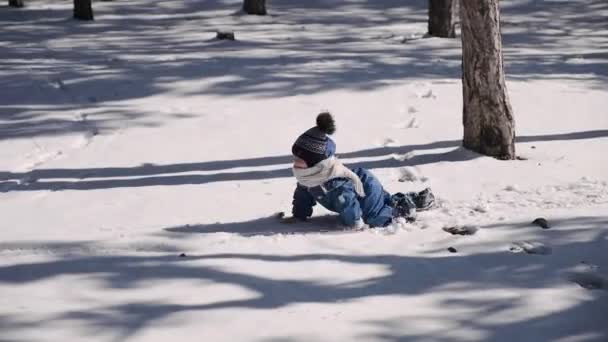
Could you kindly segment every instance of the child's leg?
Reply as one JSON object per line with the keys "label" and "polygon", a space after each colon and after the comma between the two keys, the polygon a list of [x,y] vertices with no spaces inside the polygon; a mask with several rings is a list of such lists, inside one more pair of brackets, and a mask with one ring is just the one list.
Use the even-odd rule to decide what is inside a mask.
{"label": "child's leg", "polygon": [[366,195],[365,197],[360,199],[360,205],[364,215],[364,219],[367,224],[373,227],[382,227],[391,223],[393,216],[393,209],[390,205],[390,195],[385,191],[380,182],[370,171],[360,168],[353,168],[353,172],[360,178],[363,184]]}

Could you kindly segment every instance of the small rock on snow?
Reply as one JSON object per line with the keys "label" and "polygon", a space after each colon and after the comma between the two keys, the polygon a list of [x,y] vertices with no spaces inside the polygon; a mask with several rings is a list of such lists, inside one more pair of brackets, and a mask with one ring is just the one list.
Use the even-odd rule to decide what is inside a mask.
{"label": "small rock on snow", "polygon": [[235,36],[234,32],[228,31],[220,31],[216,32],[216,39],[221,40],[235,40]]}
{"label": "small rock on snow", "polygon": [[478,227],[474,226],[454,226],[450,227],[444,227],[443,230],[453,235],[474,235],[479,229]]}
{"label": "small rock on snow", "polygon": [[537,225],[544,229],[549,229],[550,227],[550,226],[545,218],[539,217],[540,218],[536,218],[532,223]]}
{"label": "small rock on snow", "polygon": [[456,253],[457,251],[457,249],[453,247],[448,247],[447,250],[452,253]]}
{"label": "small rock on snow", "polygon": [[528,254],[548,255],[552,253],[552,249],[540,243],[523,242],[519,242],[513,244],[510,248],[510,252],[517,253],[524,252]]}

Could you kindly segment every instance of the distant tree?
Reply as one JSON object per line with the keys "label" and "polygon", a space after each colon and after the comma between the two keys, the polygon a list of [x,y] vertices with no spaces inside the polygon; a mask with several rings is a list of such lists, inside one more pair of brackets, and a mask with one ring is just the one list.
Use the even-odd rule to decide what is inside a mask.
{"label": "distant tree", "polygon": [[464,130],[463,146],[482,154],[502,159],[515,159],[515,125],[512,109],[510,105],[505,82],[501,44],[499,5],[499,0],[482,0],[470,1],[466,0],[460,2],[460,9],[462,49],[463,120]]}
{"label": "distant tree", "polygon": [[92,7],[91,0],[74,0],[74,17],[75,19],[84,20],[94,20],[93,12]]}
{"label": "distant tree", "polygon": [[22,0],[9,0],[8,2],[9,6],[13,7],[17,7],[19,8],[24,7],[24,1]]}
{"label": "distant tree", "polygon": [[458,4],[459,0],[428,0],[429,8],[428,33],[432,36],[446,38],[455,38],[456,34],[455,25],[457,21]]}
{"label": "distant tree", "polygon": [[243,10],[247,13],[249,14],[260,15],[265,15],[267,14],[266,7],[266,1],[264,0],[244,0],[243,6]]}

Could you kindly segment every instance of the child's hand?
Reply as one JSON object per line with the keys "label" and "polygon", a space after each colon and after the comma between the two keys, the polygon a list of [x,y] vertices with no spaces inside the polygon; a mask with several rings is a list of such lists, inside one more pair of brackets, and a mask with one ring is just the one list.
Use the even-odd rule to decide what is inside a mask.
{"label": "child's hand", "polygon": [[287,217],[284,212],[281,212],[277,213],[277,218],[279,218],[282,224],[292,224],[303,221],[303,220],[297,218],[293,216],[289,216]]}
{"label": "child's hand", "polygon": [[291,217],[284,217],[281,219],[281,223],[286,224],[293,224],[299,222],[297,221],[301,221],[299,219],[293,216],[289,216]]}
{"label": "child's hand", "polygon": [[354,224],[349,228],[354,229],[361,229],[365,228],[365,224],[363,220],[360,217],[359,219],[354,222]]}

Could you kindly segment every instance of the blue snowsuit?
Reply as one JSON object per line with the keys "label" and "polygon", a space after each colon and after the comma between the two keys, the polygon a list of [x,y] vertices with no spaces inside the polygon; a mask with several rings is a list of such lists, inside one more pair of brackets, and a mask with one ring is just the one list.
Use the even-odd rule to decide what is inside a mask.
{"label": "blue snowsuit", "polygon": [[328,180],[320,186],[308,188],[298,184],[293,195],[293,206],[292,213],[294,217],[304,220],[312,215],[313,207],[317,202],[330,211],[338,213],[341,223],[347,226],[352,226],[358,219],[362,218],[364,222],[373,227],[384,227],[392,222],[394,209],[390,205],[392,196],[383,189],[381,184],[370,171],[362,168],[351,169],[360,179],[363,184],[366,196],[362,198],[356,194],[351,180],[344,178],[336,178]]}

